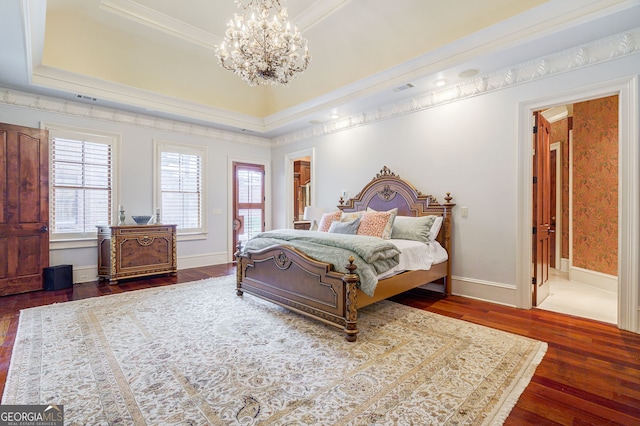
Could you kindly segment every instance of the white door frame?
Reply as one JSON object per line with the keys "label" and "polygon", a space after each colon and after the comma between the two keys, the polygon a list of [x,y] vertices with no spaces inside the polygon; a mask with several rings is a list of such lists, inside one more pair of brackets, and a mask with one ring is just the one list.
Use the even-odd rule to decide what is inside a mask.
{"label": "white door frame", "polygon": [[293,220],[294,216],[293,212],[294,206],[293,184],[294,174],[294,161],[303,158],[310,157],[310,178],[311,182],[310,189],[311,194],[310,205],[315,207],[316,203],[316,182],[315,173],[316,169],[315,164],[315,147],[303,150],[285,154],[285,171],[284,175],[285,183],[285,199],[286,201],[285,228],[293,228]]}
{"label": "white door frame", "polygon": [[614,95],[619,95],[619,147],[618,182],[619,192],[618,215],[619,224],[618,237],[618,327],[625,330],[640,333],[639,312],[639,284],[640,280],[638,260],[640,256],[640,213],[637,207],[640,203],[640,156],[638,124],[639,111],[638,100],[638,76],[631,76],[576,90],[543,98],[521,102],[518,107],[518,129],[519,141],[517,145],[518,193],[517,248],[516,273],[516,307],[528,309],[532,308],[531,291],[531,279],[532,239],[531,231],[532,215],[532,144],[533,112],[557,105],[574,103]]}
{"label": "white door frame", "polygon": [[555,257],[554,261],[556,266],[554,269],[558,270],[562,270],[561,260],[562,242],[561,233],[562,235],[563,226],[567,226],[562,221],[562,163],[563,159],[561,146],[561,142],[556,142],[551,144],[550,151],[556,151],[556,183],[555,187],[556,195],[556,211],[552,213],[556,216],[555,233],[554,237],[555,239]]}

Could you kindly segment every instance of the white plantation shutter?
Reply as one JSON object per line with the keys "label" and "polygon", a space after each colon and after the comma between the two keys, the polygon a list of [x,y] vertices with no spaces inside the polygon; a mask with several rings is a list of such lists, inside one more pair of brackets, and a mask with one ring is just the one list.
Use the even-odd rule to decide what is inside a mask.
{"label": "white plantation shutter", "polygon": [[161,219],[163,223],[176,224],[179,232],[201,232],[203,227],[203,166],[204,156],[201,150],[178,147],[161,144],[159,148],[159,170]]}
{"label": "white plantation shutter", "polygon": [[81,238],[94,236],[96,232],[96,225],[107,225],[111,224],[113,173],[112,144],[57,137],[53,137],[51,153],[51,230],[53,239]]}

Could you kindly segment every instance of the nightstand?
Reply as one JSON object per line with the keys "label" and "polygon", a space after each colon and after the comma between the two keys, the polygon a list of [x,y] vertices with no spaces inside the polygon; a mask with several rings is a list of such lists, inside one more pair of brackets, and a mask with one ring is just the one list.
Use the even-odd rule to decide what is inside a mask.
{"label": "nightstand", "polygon": [[294,229],[309,230],[311,226],[311,221],[294,221]]}

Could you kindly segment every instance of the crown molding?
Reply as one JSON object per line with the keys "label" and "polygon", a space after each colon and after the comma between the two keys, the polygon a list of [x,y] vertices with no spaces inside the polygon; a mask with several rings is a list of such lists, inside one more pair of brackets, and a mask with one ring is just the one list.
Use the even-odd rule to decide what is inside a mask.
{"label": "crown molding", "polygon": [[154,111],[170,115],[187,117],[204,122],[215,122],[223,126],[244,129],[254,132],[264,132],[264,121],[257,117],[234,112],[149,91],[125,85],[74,73],[56,68],[41,65],[32,71],[31,80],[33,84],[67,93],[76,94],[80,96],[91,93],[90,97],[106,103],[105,107],[118,108],[108,103],[118,103],[128,105],[134,108],[144,109],[150,112]]}
{"label": "crown molding", "polygon": [[[528,83],[551,76],[636,54],[640,51],[640,26],[628,31],[596,40],[592,42],[466,80],[458,84],[420,93],[408,98],[375,107],[338,120],[292,132],[270,139],[222,130],[203,125],[186,123],[179,120],[165,119],[96,105],[92,106],[77,102],[0,88],[0,103],[28,108],[45,110],[70,115],[100,119],[192,134],[197,134],[229,141],[262,146],[280,146],[364,125],[499,90],[520,84]],[[155,97],[143,105],[139,103],[150,98],[148,92],[132,93],[131,88],[108,84],[96,80],[84,81],[86,77],[38,66],[32,76],[33,82],[75,93],[83,87],[90,87],[97,96],[104,95],[107,100],[116,95],[116,101],[152,109],[160,104],[168,108],[166,112],[186,115],[192,117],[210,120],[213,114],[218,122],[231,126],[236,126],[254,131],[264,131],[264,122],[254,117],[242,117],[220,110],[214,110],[195,104],[185,105],[183,101],[173,100],[165,96]],[[275,124],[270,122],[269,127]]]}
{"label": "crown molding", "polygon": [[433,91],[423,92],[415,96],[379,106],[344,118],[279,136],[271,139],[272,146],[281,146],[316,137],[338,132],[419,111],[522,84],[610,61],[640,52],[640,26],[634,29],[549,55],[466,80],[455,85],[446,86]]}
{"label": "crown molding", "polygon": [[225,141],[269,148],[271,145],[269,139],[222,130],[205,126],[133,113],[113,108],[88,105],[78,102],[70,101],[52,97],[42,96],[0,87],[0,104],[61,114],[71,116],[117,123],[200,136]]}
{"label": "crown molding", "polygon": [[[100,0],[100,9],[117,15],[121,17],[138,23],[158,31],[208,49],[215,50],[215,46],[223,42],[223,36],[210,33],[136,2],[132,0]],[[293,20],[297,25],[301,32],[308,30],[350,2],[352,0],[318,0]]]}
{"label": "crown molding", "polygon": [[301,32],[307,31],[325,19],[332,14],[351,2],[351,0],[318,0],[312,5],[298,15],[291,21],[295,22]]}
{"label": "crown molding", "polygon": [[629,56],[640,52],[640,26],[635,29],[597,40],[593,42],[542,57],[494,72],[466,80],[454,86],[448,86],[364,111],[339,120],[311,127],[270,139],[221,130],[210,127],[138,114],[111,108],[92,106],[77,102],[0,88],[0,103],[13,106],[46,111],[62,114],[114,122],[208,137],[226,141],[265,147],[277,147],[357,127],[454,102],[541,79]]}
{"label": "crown molding", "polygon": [[100,9],[110,12],[124,18],[141,24],[158,31],[208,49],[215,50],[215,46],[222,42],[222,38],[217,36],[150,8],[131,0],[101,0],[100,5]]}

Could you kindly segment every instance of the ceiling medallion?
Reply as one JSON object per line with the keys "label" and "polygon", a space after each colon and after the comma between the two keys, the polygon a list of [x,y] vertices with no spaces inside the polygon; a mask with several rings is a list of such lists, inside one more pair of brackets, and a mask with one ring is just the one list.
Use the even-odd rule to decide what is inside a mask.
{"label": "ceiling medallion", "polygon": [[222,44],[216,47],[216,54],[219,63],[223,68],[233,71],[251,86],[262,85],[288,85],[290,80],[305,71],[311,58],[308,52],[306,39],[302,38],[297,26],[292,26],[288,20],[287,9],[280,4],[280,0],[250,0],[245,6],[242,0],[234,0],[237,6],[243,10],[242,15],[234,14],[234,18],[229,21]]}

